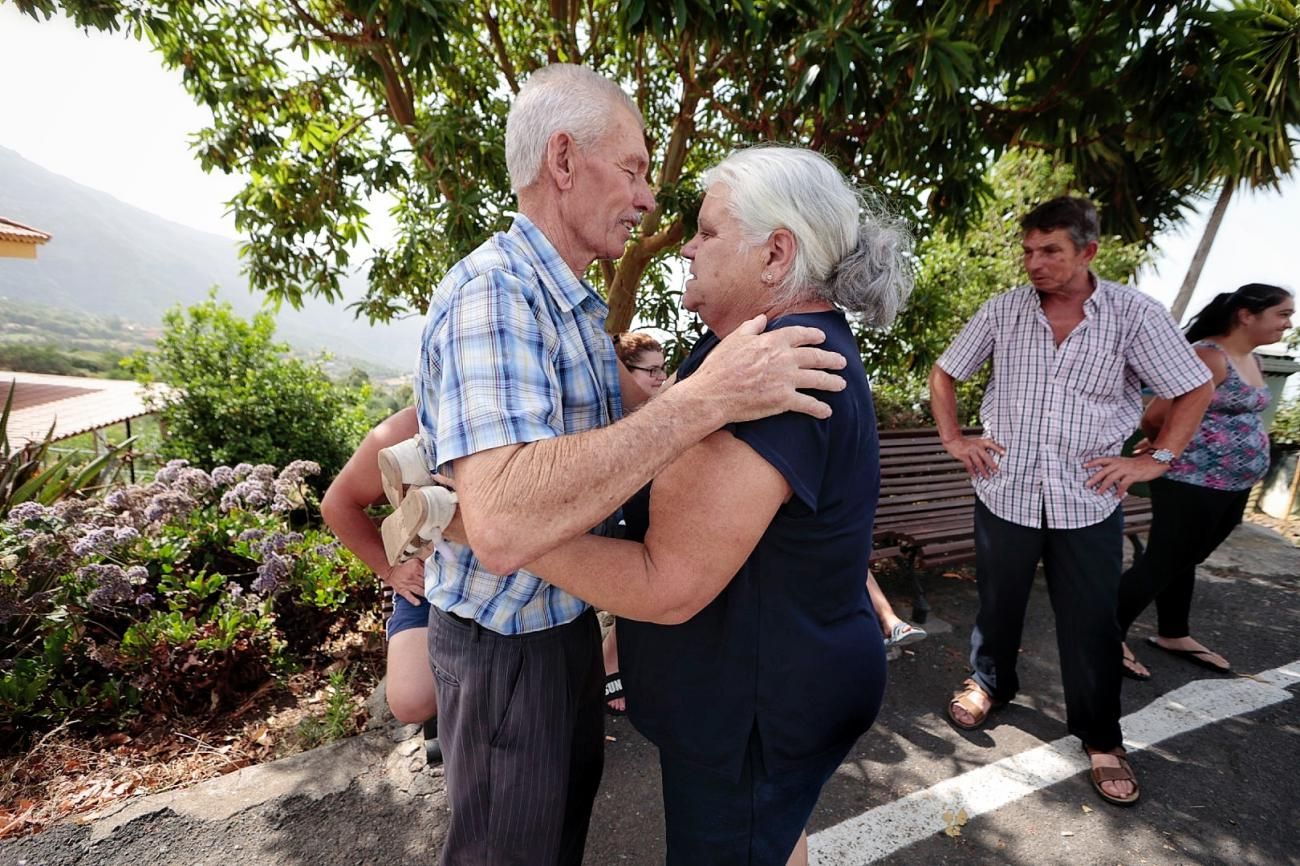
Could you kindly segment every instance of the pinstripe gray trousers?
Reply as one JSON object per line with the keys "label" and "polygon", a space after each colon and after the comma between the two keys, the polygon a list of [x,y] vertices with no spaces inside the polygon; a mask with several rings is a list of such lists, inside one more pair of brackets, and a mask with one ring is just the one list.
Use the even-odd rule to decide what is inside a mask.
{"label": "pinstripe gray trousers", "polygon": [[450,822],[440,862],[444,866],[578,866],[582,861],[591,810],[602,773],[604,741],[603,673],[598,622],[590,609],[568,624],[524,635],[504,636],[430,606],[429,645],[439,708],[439,739],[443,750]]}

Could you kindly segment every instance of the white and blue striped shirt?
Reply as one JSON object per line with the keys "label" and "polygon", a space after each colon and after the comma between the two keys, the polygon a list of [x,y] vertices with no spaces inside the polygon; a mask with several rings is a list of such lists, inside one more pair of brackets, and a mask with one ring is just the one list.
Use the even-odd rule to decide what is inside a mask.
{"label": "white and blue striped shirt", "polygon": [[1094,278],[1096,289],[1084,303],[1084,319],[1058,347],[1035,288],[1027,284],[987,300],[941,357],[937,365],[957,380],[966,380],[991,358],[994,369],[979,412],[985,434],[1006,448],[995,474],[971,478],[978,498],[998,517],[1023,526],[1040,527],[1045,513],[1049,529],[1070,529],[1093,525],[1107,518],[1120,503],[1115,494],[1090,491],[1084,483],[1095,472],[1082,465],[1096,458],[1120,455],[1123,443],[1135,430],[1142,413],[1141,388],[1146,384],[1160,397],[1172,398],[1201,386],[1211,378],[1208,370],[1196,355],[1166,309],[1155,300],[1129,287]]}
{"label": "white and blue striped shirt", "polygon": [[[423,334],[415,386],[421,438],[440,468],[470,454],[506,445],[527,443],[606,426],[622,417],[616,355],[603,327],[609,309],[589,284],[575,277],[553,246],[529,219],[518,214],[508,232],[496,234],[451,269],[432,295]],[[500,577],[485,570],[468,547],[444,542],[425,565],[426,598],[440,609],[473,620],[497,633],[511,635],[533,632],[570,622],[586,609],[586,603],[524,570]]]}

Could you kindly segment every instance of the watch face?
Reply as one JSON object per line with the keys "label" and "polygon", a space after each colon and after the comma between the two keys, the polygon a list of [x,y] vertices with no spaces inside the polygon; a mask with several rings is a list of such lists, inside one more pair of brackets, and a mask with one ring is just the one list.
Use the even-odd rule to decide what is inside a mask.
{"label": "watch face", "polygon": [[1174,453],[1168,449],[1158,449],[1151,454],[1152,458],[1158,462],[1165,464],[1170,464],[1174,459]]}

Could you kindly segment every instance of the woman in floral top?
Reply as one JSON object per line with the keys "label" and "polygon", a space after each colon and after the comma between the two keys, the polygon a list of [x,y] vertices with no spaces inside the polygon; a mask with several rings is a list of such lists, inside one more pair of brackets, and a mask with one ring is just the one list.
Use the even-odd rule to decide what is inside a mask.
{"label": "woman in floral top", "polygon": [[[1213,375],[1216,391],[1194,438],[1164,476],[1150,483],[1154,518],[1147,550],[1122,577],[1118,621],[1124,633],[1154,598],[1158,614],[1158,637],[1146,639],[1149,645],[1220,673],[1230,673],[1229,662],[1190,636],[1189,618],[1196,566],[1203,562],[1241,521],[1251,487],[1265,474],[1269,464],[1269,442],[1262,414],[1271,397],[1252,351],[1279,340],[1290,325],[1295,308],[1291,293],[1272,285],[1251,283],[1231,293],[1221,293],[1197,315],[1187,329],[1187,337]],[[1168,401],[1158,399],[1150,405],[1141,422],[1148,441],[1154,441],[1163,423]],[[1124,645],[1124,674],[1135,679],[1149,679],[1150,673]]]}

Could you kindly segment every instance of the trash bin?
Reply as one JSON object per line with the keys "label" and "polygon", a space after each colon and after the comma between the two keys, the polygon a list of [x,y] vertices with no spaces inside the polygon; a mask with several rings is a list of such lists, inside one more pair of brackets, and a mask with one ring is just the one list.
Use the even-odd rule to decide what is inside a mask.
{"label": "trash bin", "polygon": [[1283,401],[1286,384],[1291,375],[1300,370],[1300,363],[1287,356],[1257,353],[1265,382],[1270,390],[1272,398],[1269,405],[1263,414],[1266,429],[1270,426],[1277,410]]}
{"label": "trash bin", "polygon": [[1300,450],[1290,448],[1274,450],[1269,470],[1262,482],[1258,505],[1261,511],[1276,519],[1288,519],[1300,516],[1300,474],[1297,470],[1300,465]]}

